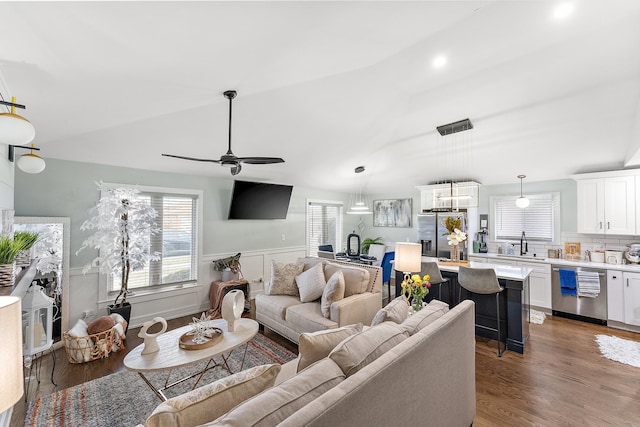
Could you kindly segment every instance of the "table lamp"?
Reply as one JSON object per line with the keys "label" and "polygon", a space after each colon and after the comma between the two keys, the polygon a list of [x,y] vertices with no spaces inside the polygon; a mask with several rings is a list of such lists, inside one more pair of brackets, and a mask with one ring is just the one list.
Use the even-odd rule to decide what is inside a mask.
{"label": "table lamp", "polygon": [[21,302],[20,298],[12,296],[0,296],[0,343],[2,343],[2,351],[0,351],[0,385],[0,414],[11,408],[22,397],[24,390],[24,385],[22,361],[22,325]]}
{"label": "table lamp", "polygon": [[400,271],[404,273],[404,280],[410,279],[412,272],[417,272],[421,271],[422,254],[421,253],[422,248],[420,244],[416,243],[402,242],[397,242],[395,246],[395,253],[394,268],[396,271]]}

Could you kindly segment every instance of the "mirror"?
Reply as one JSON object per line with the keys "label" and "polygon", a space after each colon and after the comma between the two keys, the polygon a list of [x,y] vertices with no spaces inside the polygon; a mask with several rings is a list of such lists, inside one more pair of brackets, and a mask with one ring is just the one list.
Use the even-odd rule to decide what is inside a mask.
{"label": "mirror", "polygon": [[[69,230],[70,226],[70,219],[65,217],[25,217],[15,216],[14,221],[14,231],[26,231],[39,233],[39,239],[33,247],[33,256],[37,259],[36,264],[37,273],[33,281],[38,281],[45,289],[46,294],[55,299],[53,335],[57,340],[63,331],[69,330],[69,262],[70,240]],[[57,314],[55,311],[57,306]]]}

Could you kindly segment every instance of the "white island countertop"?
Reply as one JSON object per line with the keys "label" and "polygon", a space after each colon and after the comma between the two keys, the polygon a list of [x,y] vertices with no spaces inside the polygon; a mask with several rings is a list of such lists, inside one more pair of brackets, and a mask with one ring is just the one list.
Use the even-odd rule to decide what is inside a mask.
{"label": "white island countertop", "polygon": [[[470,262],[469,266],[472,268],[490,268],[494,269],[498,278],[510,280],[523,281],[529,276],[533,269],[528,267],[513,266],[487,263],[483,262]],[[444,271],[458,273],[459,265],[449,265],[446,263],[439,263],[438,264],[441,271]],[[427,257],[422,257],[423,262],[431,262],[438,261],[437,258]]]}
{"label": "white island countertop", "polygon": [[640,272],[640,264],[620,264],[620,265],[604,263],[592,262],[584,259],[578,260],[569,260],[558,258],[550,258],[542,256],[538,257],[526,256],[528,257],[520,257],[516,255],[505,255],[493,253],[471,253],[467,255],[472,258],[474,257],[487,259],[487,263],[496,262],[503,260],[507,260],[531,263],[550,264],[559,266],[576,267],[585,267],[589,268],[636,272]]}

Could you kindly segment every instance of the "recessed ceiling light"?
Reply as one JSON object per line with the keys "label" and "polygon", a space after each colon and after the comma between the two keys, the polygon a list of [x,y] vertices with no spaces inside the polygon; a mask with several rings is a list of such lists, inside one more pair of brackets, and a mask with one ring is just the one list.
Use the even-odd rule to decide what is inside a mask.
{"label": "recessed ceiling light", "polygon": [[433,61],[432,64],[434,68],[440,68],[447,64],[447,59],[445,56],[439,55],[440,56],[436,56]]}
{"label": "recessed ceiling light", "polygon": [[574,10],[574,4],[569,2],[564,2],[566,3],[561,3],[555,7],[554,11],[553,12],[553,18],[557,20],[561,20],[565,19],[570,16],[573,12]]}

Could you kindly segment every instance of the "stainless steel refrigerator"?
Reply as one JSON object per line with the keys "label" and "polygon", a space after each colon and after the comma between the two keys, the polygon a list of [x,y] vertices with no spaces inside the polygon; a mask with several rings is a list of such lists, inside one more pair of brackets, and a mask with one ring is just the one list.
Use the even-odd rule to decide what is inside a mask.
{"label": "stainless steel refrigerator", "polygon": [[[462,231],[467,231],[467,219],[466,212],[433,212],[429,213],[422,213],[417,215],[417,221],[418,241],[422,246],[422,255],[440,258],[450,258],[450,248],[446,236],[449,234],[445,226],[445,219],[448,217],[461,218]],[[462,243],[460,248],[461,250],[461,259],[466,259],[466,244]]]}

